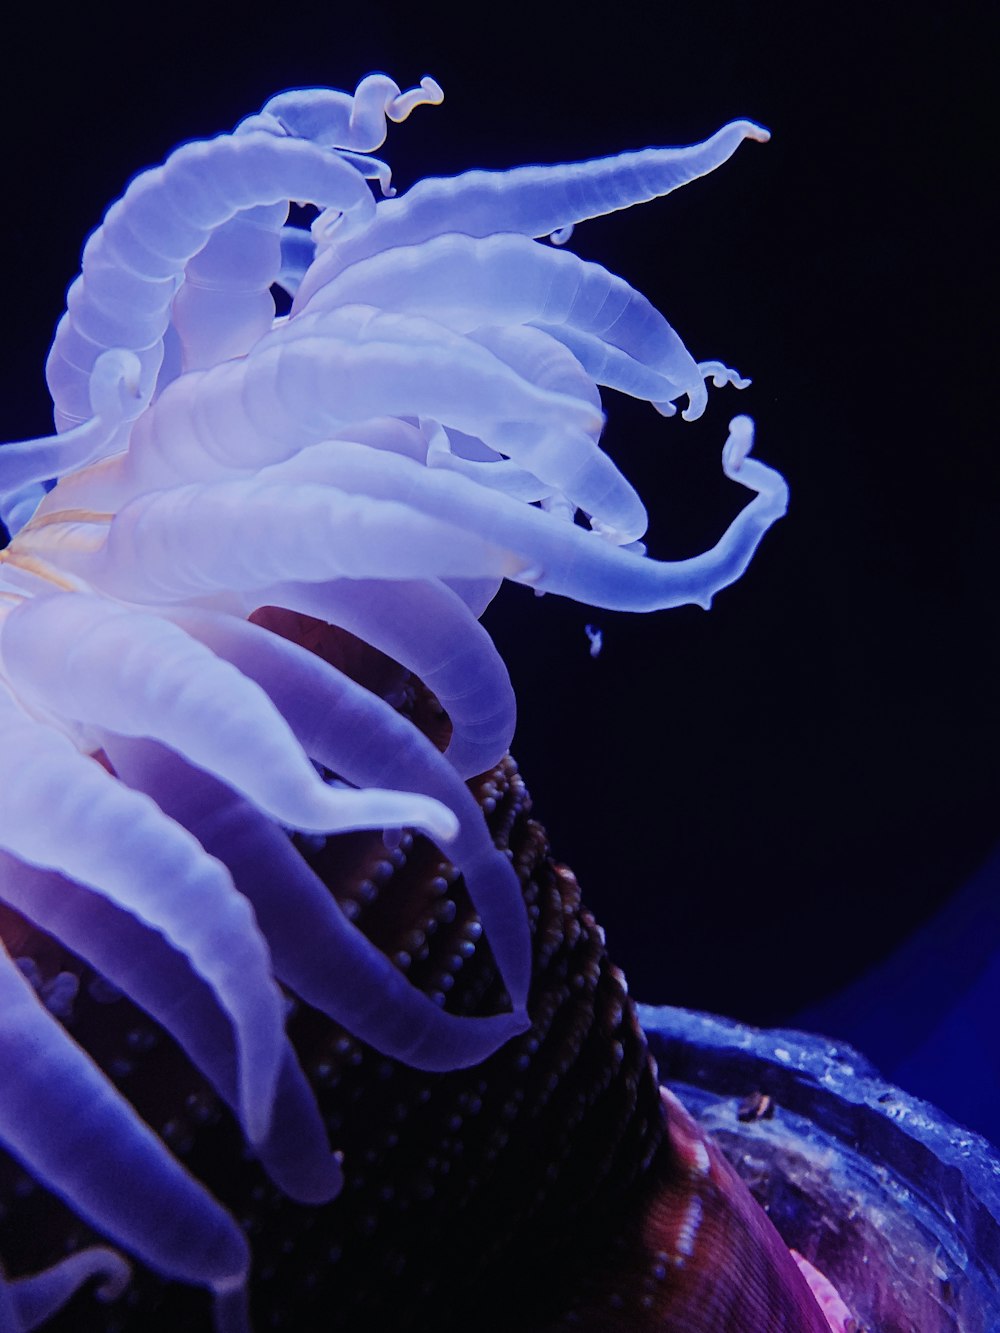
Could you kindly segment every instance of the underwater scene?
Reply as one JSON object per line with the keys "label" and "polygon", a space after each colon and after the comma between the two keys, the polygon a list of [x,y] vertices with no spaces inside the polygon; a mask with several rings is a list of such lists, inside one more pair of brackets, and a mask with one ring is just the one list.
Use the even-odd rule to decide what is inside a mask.
{"label": "underwater scene", "polygon": [[270,14],[75,18],[53,35],[39,14],[16,18],[12,129],[4,148],[7,309],[0,458],[0,709],[5,761],[0,813],[0,1333],[155,1330],[673,1330],[677,1333],[987,1333],[1000,1327],[1000,887],[996,582],[1000,474],[984,408],[984,42],[928,5],[891,18],[810,17],[793,7],[624,7],[614,28],[558,12],[454,17],[375,3],[362,17],[308,6],[279,40]]}

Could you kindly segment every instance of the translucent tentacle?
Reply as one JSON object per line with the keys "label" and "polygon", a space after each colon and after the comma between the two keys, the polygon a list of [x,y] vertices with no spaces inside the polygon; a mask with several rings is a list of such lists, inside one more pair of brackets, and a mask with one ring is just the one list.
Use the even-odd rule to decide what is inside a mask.
{"label": "translucent tentacle", "polygon": [[484,487],[497,490],[523,503],[531,504],[550,497],[554,491],[553,487],[542,482],[533,474],[505,459],[493,461],[480,461],[468,460],[450,447],[450,433],[440,430],[435,433],[434,443],[428,452],[427,464],[429,468],[437,468],[455,472]]}
{"label": "translucent tentacle", "polygon": [[597,413],[602,411],[601,396],[593,377],[574,354],[568,352],[562,342],[536,327],[521,324],[499,325],[481,324],[467,334],[473,341],[491,351],[502,361],[539,388],[556,393],[565,394],[591,404]]}
{"label": "translucent tentacle", "polygon": [[360,786],[385,786],[430,796],[446,804],[459,818],[459,831],[446,853],[462,874],[515,1007],[524,1004],[530,972],[530,946],[519,885],[511,864],[495,849],[476,801],[451,765],[428,740],[386,702],[310,652],[255,625],[193,608],[181,608],[172,614],[178,623],[260,685],[272,698],[307,753],[346,780]]}
{"label": "translucent tentacle", "polygon": [[206,775],[183,771],[183,762],[163,750],[154,756],[148,743],[132,742],[114,758],[131,781],[141,785],[180,822],[187,823],[204,844],[226,860],[239,887],[252,903],[271,946],[277,974],[306,1001],[385,1054],[419,1068],[442,1071],[475,1064],[528,1025],[524,1009],[489,1017],[464,1017],[448,1014],[409,982],[387,957],[346,919],[330,893],[280,831]]}
{"label": "translucent tentacle", "polygon": [[[456,433],[438,430],[431,434],[427,460],[429,466],[443,466],[518,499],[555,504],[565,507],[571,520],[577,507],[585,508],[594,527],[599,527],[605,537],[623,544],[637,540],[647,530],[647,513],[638,495],[620,473],[605,493],[607,502],[599,504],[596,490],[587,491],[587,505],[581,503],[582,490],[572,483],[567,470],[559,486],[541,481],[535,474],[509,460],[496,458],[484,463],[457,456],[454,450],[446,453],[435,446],[442,433],[451,443]],[[600,397],[596,386],[572,351],[542,330],[528,326],[483,326],[468,335],[537,386],[583,398],[600,406]],[[354,440],[358,435],[351,430],[343,433]]]}
{"label": "translucent tentacle", "polygon": [[[99,528],[107,538],[89,550],[66,542],[60,546],[60,566],[114,596],[147,603],[171,603],[224,591],[247,593],[285,580],[321,581],[334,578],[459,577],[472,573],[513,577],[518,571],[518,560],[469,531],[458,535],[448,524],[423,516],[401,501],[378,502],[329,487],[283,485],[264,474],[250,479],[182,487],[140,496]],[[443,832],[428,810],[420,817],[420,827],[430,815],[435,837]],[[50,551],[57,537],[46,533]],[[70,517],[71,530],[79,522]]]}
{"label": "translucent tentacle", "polygon": [[266,102],[260,113],[240,123],[237,133],[259,128],[270,128],[326,146],[367,153],[378,149],[387,137],[387,120],[400,124],[419,105],[439,105],[445,95],[431,76],[424,76],[417,87],[403,93],[392,79],[382,73],[373,73],[361,80],[353,94],[324,88],[294,89],[280,93]]}
{"label": "translucent tentacle", "polygon": [[[641,395],[660,402],[686,393],[691,400],[690,414],[699,415],[705,399],[703,375],[675,331],[647,299],[605,268],[565,251],[542,246],[524,236],[504,234],[483,238],[447,233],[417,245],[397,248],[352,265],[318,291],[306,308],[310,314],[339,305],[362,303],[401,313],[420,312],[464,334],[482,325],[537,324],[559,340],[565,331],[574,338],[569,345],[590,375],[598,368],[621,382],[599,379],[615,388],[631,389],[630,378],[622,372],[633,361],[646,372],[649,391]],[[613,349],[626,355],[613,358]]]}
{"label": "translucent tentacle", "polygon": [[427,461],[429,445],[423,427],[394,417],[377,417],[350,426],[351,438],[368,445],[377,450],[400,454],[421,463]]}
{"label": "translucent tentacle", "polygon": [[81,755],[66,737],[29,719],[0,691],[6,761],[18,772],[18,783],[9,785],[0,808],[0,846],[29,863],[66,874],[127,909],[171,940],[212,988],[233,1025],[239,1051],[241,1116],[254,1143],[267,1133],[283,1044],[283,1009],[280,993],[271,978],[269,954],[246,901],[236,892],[223,866],[206,855],[191,836],[162,814],[150,800],[110,777],[99,765]]}
{"label": "translucent tentacle", "polygon": [[[428,467],[449,469],[528,504],[562,495],[553,485],[543,482],[527,469],[500,455],[480,440],[426,418],[420,418],[420,430],[424,438],[424,451],[419,457]],[[581,397],[599,407],[600,399],[596,387],[575,358],[557,341],[536,329],[524,325],[509,327],[490,326],[477,329],[469,335],[474,341],[487,348],[513,369],[540,387]],[[356,427],[348,427],[338,434],[353,441],[365,439]],[[380,442],[380,447],[391,449],[389,442]],[[637,514],[634,523],[645,523]],[[392,452],[405,452],[401,447]]]}
{"label": "translucent tentacle", "polygon": [[130,1267],[121,1255],[106,1247],[94,1246],[76,1252],[41,1272],[5,1283],[0,1269],[0,1333],[25,1333],[38,1328],[59,1311],[83,1285],[92,1279],[99,1279],[95,1294],[100,1301],[116,1300],[127,1286],[131,1273]]}
{"label": "translucent tentacle", "polygon": [[271,817],[296,828],[327,833],[369,827],[367,811],[374,806],[397,817],[377,821],[378,828],[397,822],[418,827],[446,841],[457,828],[451,812],[421,798],[408,804],[389,793],[356,793],[331,789],[321,781],[280,714],[259,686],[168,621],[82,594],[66,594],[28,601],[11,611],[0,633],[3,666],[20,696],[60,716],[127,735],[156,738],[234,787]]}
{"label": "translucent tentacle", "polygon": [[[182,480],[210,479],[274,463],[356,421],[393,414],[431,418],[482,440],[523,467],[630,542],[645,531],[646,513],[633,488],[595,441],[604,418],[590,401],[537,386],[487,349],[432,322],[407,316],[360,314],[360,307],[333,312],[336,329],[295,336],[259,349],[246,360],[185,377],[170,388],[134,428],[129,453],[76,488],[75,496],[117,509],[137,492]],[[368,330],[377,326],[380,338],[359,342],[340,331],[360,320]],[[62,497],[74,496],[69,486]]]}
{"label": "translucent tentacle", "polygon": [[[180,370],[201,369],[244,354],[272,327],[276,308],[270,290],[282,267],[281,232],[288,212],[286,203],[245,210],[213,231],[204,247],[186,265],[184,280],[172,303],[172,322],[180,342]],[[162,391],[167,380],[161,371],[157,390]]]}
{"label": "translucent tentacle", "polygon": [[[36,485],[75,467],[81,467],[125,447],[127,426],[139,401],[140,363],[131,352],[111,350],[102,353],[95,362],[90,376],[89,389],[91,414],[85,422],[61,434],[2,445],[0,452],[4,484],[0,492],[0,516],[13,536],[28,520],[45,491]],[[32,496],[33,504],[25,503]]]}
{"label": "translucent tentacle", "polygon": [[[247,613],[266,604],[283,605],[340,624],[416,673],[434,692],[452,720],[453,732],[448,754],[462,776],[471,776],[494,766],[509,747],[514,732],[515,702],[507,670],[490,638],[459,594],[437,581],[351,579],[317,585],[300,582],[268,585],[241,599]],[[57,524],[26,530],[18,540],[29,559],[36,539],[41,558],[57,558],[62,567],[78,561],[82,565],[102,549],[107,533],[107,524],[81,520],[77,525],[65,518]],[[485,583],[475,581],[475,604],[487,596]],[[474,579],[472,569],[462,574],[462,584]],[[92,576],[98,571],[95,558],[87,565]]]}
{"label": "translucent tentacle", "polygon": [[315,242],[310,231],[289,225],[283,227],[280,234],[280,266],[274,281],[291,296],[295,295],[305,274],[315,257]]}
{"label": "translucent tentacle", "polygon": [[[187,961],[156,932],[118,906],[78,884],[0,853],[0,897],[87,962],[167,1030],[227,1104],[239,1115],[238,1063],[232,1028],[216,1002],[209,986],[192,971]],[[271,1126],[266,1137],[256,1145],[255,1152],[277,1187],[303,1204],[325,1202],[338,1194],[342,1182],[339,1164],[330,1151],[327,1136],[317,1106],[290,1044],[285,1038]]]}
{"label": "translucent tentacle", "polygon": [[593,450],[604,417],[591,402],[534,386],[483,347],[424,317],[378,313],[368,306],[334,310],[321,319],[293,321],[277,329],[244,360],[187,376],[170,387],[133,430],[129,453],[122,465],[123,483],[131,493],[135,488],[212,478],[228,471],[245,472],[281,459],[334,432],[341,425],[384,416],[429,417],[483,439],[500,452],[564,452],[572,460]]}
{"label": "translucent tentacle", "polygon": [[0,1102],[0,1141],[29,1171],[96,1228],[156,1270],[173,1278],[225,1290],[244,1285],[249,1265],[247,1241],[233,1219],[174,1158],[90,1059],[43,1008],[29,983],[0,946],[0,1065],[4,1070],[4,1095]]}
{"label": "translucent tentacle", "polygon": [[[339,210],[347,220],[344,232],[373,215],[374,201],[362,176],[335,155],[309,142],[256,133],[187,144],[175,151],[163,166],[137,176],[84,248],[81,274],[69,289],[67,313],[60,322],[46,366],[47,381],[55,403],[57,428],[63,431],[90,416],[87,387],[90,371],[102,350],[117,347],[134,351],[141,361],[140,396],[133,416],[151,399],[163,354],[163,341],[176,291],[190,262],[214,233],[244,209],[296,199]],[[276,276],[279,260],[275,246],[273,271]]]}
{"label": "translucent tentacle", "polygon": [[540,590],[557,592],[588,604],[618,609],[650,610],[691,603],[707,607],[716,592],[740,576],[766,530],[787,508],[787,486],[779,473],[750,456],[754,427],[748,417],[737,417],[732,420],[722,458],[726,476],[757,493],[714,547],[695,558],[663,563],[611,544],[606,539],[444,470],[423,468],[403,456],[377,453],[364,446],[338,440],[317,445],[270,471],[277,477],[320,483],[330,475],[356,492],[382,498],[405,495],[410,506],[462,528],[468,525],[494,546],[518,552],[525,572],[512,577]]}
{"label": "translucent tentacle", "polygon": [[711,378],[714,386],[720,388],[729,384],[740,390],[750,386],[751,380],[742,376],[735,370],[718,361],[701,361],[698,366],[699,371],[705,379]]}
{"label": "translucent tentacle", "polygon": [[[269,288],[281,279],[288,253],[285,241],[286,203],[246,208],[214,231],[203,248],[187,263],[183,282],[173,302],[172,321],[180,336],[182,370],[203,368],[245,353],[271,327],[275,311]],[[359,148],[362,152],[339,151],[337,157],[367,179],[379,179],[383,194],[391,194],[389,166],[363,154],[384,141],[386,118],[402,121],[417,104],[440,101],[443,94],[431,78],[404,95],[386,75],[373,75],[362,81],[353,97],[327,90],[293,90],[270,100],[259,116],[243,121],[234,134],[245,135],[255,128],[310,141],[321,147]],[[315,243],[309,232],[301,232],[299,279],[314,257]],[[339,235],[343,230],[340,208],[334,210]],[[161,373],[158,384],[161,391],[168,379]],[[326,216],[320,234],[332,220]]]}
{"label": "translucent tentacle", "polygon": [[566,226],[660,197],[717,168],[729,158],[744,139],[767,142],[768,131],[744,119],[726,125],[701,144],[679,148],[651,148],[590,161],[554,166],[527,166],[503,172],[471,171],[454,178],[426,178],[398,199],[381,203],[374,221],[363,231],[322,253],[297,294],[294,311],[301,310],[325,283],[353,263],[393,247],[418,244],[445,231],[460,231],[473,237],[512,231],[530,237],[544,237]]}
{"label": "translucent tentacle", "polygon": [[286,583],[259,590],[257,605],[284,606],[346,629],[411,670],[434,694],[448,714],[453,730],[446,754],[458,773],[466,779],[493,768],[508,750],[515,730],[516,704],[507,669],[490,637],[456,592],[437,581],[395,581],[344,580],[324,584]]}
{"label": "translucent tentacle", "polygon": [[[51,515],[69,509],[100,515],[122,507],[132,497],[148,487],[135,479],[129,471],[131,454],[125,458],[106,459],[83,472],[64,477],[59,484],[58,493],[42,501],[37,518],[49,523]],[[427,459],[428,439],[419,427],[396,418],[381,415],[349,426],[351,439],[372,443],[373,447],[403,453],[422,462]],[[156,489],[175,477],[171,469],[168,478],[151,484],[147,489]],[[154,462],[145,471],[153,472],[159,465]],[[226,469],[219,469],[220,476],[231,475]],[[144,429],[141,424],[135,428],[134,435]],[[135,443],[138,452],[142,445]]]}

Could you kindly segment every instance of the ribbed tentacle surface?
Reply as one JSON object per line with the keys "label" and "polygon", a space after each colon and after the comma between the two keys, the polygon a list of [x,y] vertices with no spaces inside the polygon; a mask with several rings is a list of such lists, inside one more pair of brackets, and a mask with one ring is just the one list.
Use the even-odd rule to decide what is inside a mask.
{"label": "ribbed tentacle surface", "polygon": [[[431,78],[407,92],[379,73],[348,95],[320,88],[282,92],[226,136],[185,145],[131,183],[87,243],[47,365],[59,433],[0,449],[0,511],[14,538],[0,554],[0,734],[11,779],[0,802],[0,1138],[0,1333],[27,1333],[93,1275],[121,1284],[101,1238],[117,1242],[141,1269],[118,1313],[76,1300],[52,1328],[204,1328],[231,1333],[271,1328],[440,1329],[542,1327],[583,1290],[600,1251],[652,1193],[706,1205],[673,1121],[665,1121],[641,1032],[570,874],[552,864],[507,752],[516,716],[508,671],[478,618],[505,578],[616,610],[703,605],[742,573],[788,497],[781,475],[751,456],[751,420],[734,417],[722,455],[723,473],[752,494],[712,549],[677,563],[645,556],[646,507],[601,443],[604,386],[649,400],[655,425],[686,395],[688,418],[706,406],[706,383],[747,385],[721,361],[696,361],[657,309],[622,279],[560,250],[574,222],[668,193],[767,133],[743,120],[689,149],[651,149],[597,162],[428,181],[394,201],[388,165],[372,157],[389,123],[442,96]],[[790,1282],[759,1237],[747,1248],[725,1183],[715,1193],[726,1264],[749,1264],[780,1307]],[[709,1299],[679,1270],[672,1296],[700,1333],[718,1333],[738,1299]],[[308,233],[284,223],[295,200],[321,209]],[[274,319],[273,283],[296,293],[290,316]]]}
{"label": "ribbed tentacle surface", "polygon": [[746,138],[766,143],[769,133],[754,122],[739,120],[725,126],[703,143],[684,149],[647,149],[589,162],[554,166],[527,166],[505,172],[469,171],[456,178],[427,178],[400,198],[381,205],[376,222],[362,234],[322,254],[297,295],[295,308],[300,310],[325,283],[347,266],[377,252],[424,241],[452,229],[451,220],[460,213],[464,234],[481,237],[498,232],[513,232],[530,237],[545,237],[567,226],[660,197],[713,170],[726,161]]}

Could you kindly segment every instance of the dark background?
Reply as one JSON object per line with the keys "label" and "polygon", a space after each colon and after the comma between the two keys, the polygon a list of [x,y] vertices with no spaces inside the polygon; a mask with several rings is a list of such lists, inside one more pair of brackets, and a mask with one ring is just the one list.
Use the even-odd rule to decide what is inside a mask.
{"label": "dark background", "polygon": [[[577,228],[571,247],[622,274],[662,308],[697,358],[721,358],[755,379],[751,390],[717,392],[703,421],[687,426],[610,395],[607,446],[642,492],[651,511],[650,551],[662,559],[694,554],[714,542],[746,495],[720,477],[719,456],[729,415],[749,411],[758,422],[757,453],[789,476],[793,505],[739,585],[721,594],[710,614],[691,608],[649,616],[614,615],[509,588],[487,616],[521,700],[516,753],[559,856],[573,865],[638,998],[722,1011],[764,1025],[804,1022],[847,1037],[966,1121],[995,1133],[1000,1059],[989,966],[1000,941],[1000,875],[984,867],[1000,831],[997,578],[1000,483],[994,420],[996,348],[987,286],[996,254],[984,196],[996,157],[993,6],[640,4],[471,7],[329,3],[272,10],[212,5],[103,8],[56,21],[47,5],[23,9],[5,31],[5,135],[0,142],[5,315],[1,437],[33,436],[50,426],[42,363],[85,237],[130,176],[183,140],[225,130],[284,85],[323,84],[352,89],[362,73],[382,67],[406,87],[429,71],[446,89],[442,108],[421,108],[384,149],[401,189],[421,175],[580,158],[703,138],[728,119],[750,115],[773,130],[769,146],[745,145],[725,168],[668,199]],[[586,623],[603,628],[603,654],[589,657]],[[928,921],[924,942],[899,955],[898,946]]]}

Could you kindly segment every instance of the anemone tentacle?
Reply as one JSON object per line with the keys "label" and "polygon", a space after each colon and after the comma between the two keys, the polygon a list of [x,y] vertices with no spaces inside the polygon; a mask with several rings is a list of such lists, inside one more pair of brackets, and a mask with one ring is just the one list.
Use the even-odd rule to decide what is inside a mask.
{"label": "anemone tentacle", "polygon": [[[329,833],[372,826],[365,800],[380,804],[376,821],[414,825],[447,842],[456,833],[456,821],[448,809],[423,800],[403,801],[392,793],[335,791],[321,781],[282,717],[258,685],[167,620],[99,598],[70,593],[62,597],[29,600],[9,613],[0,632],[0,659],[20,697],[64,718],[126,736],[147,736],[163,742],[242,793],[275,820],[300,829]],[[226,699],[225,716],[218,717],[218,699]]]}
{"label": "anemone tentacle", "polygon": [[458,818],[458,830],[447,849],[451,861],[461,873],[490,941],[498,967],[516,1008],[524,1003],[528,981],[525,971],[527,940],[524,918],[515,908],[519,892],[515,875],[507,859],[497,852],[485,828],[477,804],[453,767],[433,744],[383,700],[304,648],[244,622],[187,608],[175,614],[179,623],[268,692],[306,752],[325,766],[361,788],[386,785],[441,801]]}
{"label": "anemone tentacle", "polygon": [[323,583],[282,583],[258,590],[257,605],[277,605],[312,616],[347,630],[408,668],[434,693],[451,721],[452,733],[445,752],[459,775],[468,779],[494,766],[510,746],[515,730],[516,703],[507,668],[490,637],[459,594],[439,580],[400,579],[383,582],[357,579]]}
{"label": "anemone tentacle", "polygon": [[[718,166],[761,127],[738,120],[692,148],[646,150],[588,163],[428,180],[393,199],[388,165],[373,157],[390,123],[442,98],[432,78],[405,92],[385,75],[370,75],[350,94],[315,88],[280,93],[228,135],[185,145],[132,182],[88,242],[47,362],[58,433],[0,449],[0,513],[15,535],[0,557],[0,730],[13,780],[0,803],[0,1068],[0,1142],[27,1172],[144,1268],[211,1291],[215,1333],[249,1333],[250,1249],[241,1225],[190,1172],[71,1033],[73,989],[88,966],[162,1029],[283,1196],[315,1207],[333,1199],[358,1164],[340,1162],[314,1074],[293,1042],[300,1008],[389,1059],[443,1075],[504,1053],[529,1024],[544,1036],[556,1009],[528,1013],[537,977],[556,945],[540,937],[502,818],[486,824],[509,777],[516,708],[508,671],[478,618],[504,579],[618,610],[702,604],[740,575],[788,500],[783,478],[751,455],[752,422],[732,419],[722,470],[753,495],[712,549],[687,561],[656,562],[640,546],[648,515],[634,488],[602,447],[602,388],[643,398],[668,417],[685,395],[689,418],[706,407],[706,383],[746,385],[720,361],[697,361],[658,309],[623,279],[536,238],[566,243],[574,223],[665,194]],[[470,917],[445,960],[456,968],[481,935],[490,966],[482,993],[450,1008],[445,971],[419,984],[408,945],[389,953],[353,919],[317,866],[356,836],[385,851],[416,844],[435,894],[456,882]],[[0,1333],[38,1327],[90,1277],[103,1276],[108,1296],[127,1280],[125,1260],[100,1245],[12,1276],[0,1265]],[[581,972],[551,994],[596,986],[598,927],[590,922]],[[77,970],[40,980],[36,953],[68,951]],[[608,994],[610,1079],[622,1002],[615,982]],[[286,222],[296,200],[322,210],[308,232]],[[273,283],[294,294],[290,316],[275,319]],[[643,1138],[650,1126],[624,1118],[613,1134]],[[641,1037],[632,1033],[628,1085],[642,1062]],[[419,941],[455,904],[408,933]],[[600,1087],[566,1112],[574,1125]],[[590,1033],[595,1012],[585,1003],[578,1022]]]}
{"label": "anemone tentacle", "polygon": [[96,1294],[100,1300],[115,1300],[127,1286],[131,1271],[129,1266],[118,1253],[106,1247],[95,1246],[74,1253],[41,1273],[21,1278],[9,1284],[5,1282],[0,1268],[0,1333],[20,1333],[40,1327],[52,1315],[58,1312],[79,1287],[92,1278],[101,1278]]}
{"label": "anemone tentacle", "polygon": [[[38,869],[0,852],[4,900],[91,964],[110,983],[128,996],[170,1033],[233,1111],[239,1115],[238,1056],[232,1032],[209,987],[175,948],[128,911],[65,877]],[[259,1159],[277,1186],[297,1201],[314,1203],[333,1198],[340,1188],[341,1173],[312,1096],[292,1048],[286,1042],[274,1100],[274,1112],[269,1130],[256,1146]]]}
{"label": "anemone tentacle", "polygon": [[67,314],[58,329],[46,369],[60,431],[89,418],[86,380],[102,349],[127,348],[141,355],[143,404],[150,398],[161,365],[163,335],[172,323],[180,340],[179,369],[189,369],[245,353],[273,322],[275,307],[268,291],[280,268],[280,236],[290,200],[334,210],[343,219],[338,234],[347,234],[374,216],[374,205],[357,157],[384,141],[386,118],[403,121],[416,105],[441,101],[440,88],[426,77],[419,88],[403,94],[387,76],[368,76],[352,96],[321,90],[295,90],[272,99],[258,116],[243,121],[233,134],[179,148],[162,167],[137,177],[84,248],[82,273],[69,290]]}
{"label": "anemone tentacle", "polygon": [[461,217],[461,230],[472,237],[512,231],[533,238],[546,237],[567,226],[664,196],[723,165],[745,139],[767,143],[769,132],[752,121],[740,120],[727,124],[702,143],[683,148],[650,148],[597,160],[554,166],[526,166],[499,172],[473,170],[452,178],[426,178],[403,196],[380,205],[375,222],[362,233],[322,252],[296,296],[295,311],[300,310],[327,281],[351,264],[385,249],[424,242],[443,232],[455,230],[455,219]]}
{"label": "anemone tentacle", "polygon": [[254,905],[256,915],[271,944],[276,974],[301,997],[383,1053],[418,1068],[432,1070],[464,1067],[478,1062],[526,1026],[524,1006],[528,981],[525,959],[528,930],[515,921],[510,945],[500,936],[500,955],[520,963],[512,978],[514,1010],[487,1017],[466,1018],[447,1013],[410,986],[392,962],[344,917],[322,882],[307,868],[281,831],[208,776],[187,771],[182,761],[164,751],[152,755],[150,744],[113,742],[114,760],[133,784],[153,794],[159,803],[192,829],[209,851],[225,857],[239,888]]}
{"label": "anemone tentacle", "polygon": [[[418,245],[393,248],[351,265],[316,292],[302,312],[312,313],[349,304],[366,304],[401,313],[422,312],[457,332],[470,333],[483,325],[535,324],[560,341],[565,335],[591,379],[659,402],[687,394],[692,401],[688,414],[699,415],[706,402],[702,374],[679,337],[650,301],[600,265],[563,250],[539,246],[526,236],[503,233],[482,237],[446,232]],[[633,362],[631,377],[625,372]]]}
{"label": "anemone tentacle", "polygon": [[[226,870],[148,798],[120,783],[78,752],[68,738],[29,719],[0,692],[0,710],[7,760],[18,769],[18,785],[7,790],[0,811],[0,846],[28,863],[63,873],[127,909],[172,941],[212,987],[236,1034],[240,1055],[240,1098],[242,1114],[252,1141],[266,1134],[283,1044],[281,998],[271,979],[268,952],[246,900],[236,892]],[[147,872],[151,863],[158,867],[158,876],[151,880]]]}
{"label": "anemone tentacle", "polygon": [[[54,1022],[37,999],[30,984],[0,946],[0,997],[4,1019],[0,1027],[0,1055],[5,1072],[4,1095],[0,1102],[0,1142],[97,1227],[153,1267],[179,1279],[219,1287],[242,1283],[249,1267],[249,1247],[237,1224],[165,1149],[158,1137],[138,1118],[126,1099],[112,1088],[84,1052],[67,1039],[53,1042],[47,1030]],[[142,1204],[149,1196],[159,1198],[160,1206],[153,1210]],[[38,1115],[40,1105],[49,1109],[46,1116]]]}
{"label": "anemone tentacle", "polygon": [[[247,207],[298,199],[334,206],[358,225],[373,214],[374,202],[362,175],[336,155],[307,142],[260,133],[189,144],[175,151],[164,167],[137,178],[85,247],[82,272],[69,290],[66,313],[59,325],[47,365],[47,378],[56,408],[56,427],[64,430],[89,416],[88,374],[103,349],[127,348],[141,359],[141,407],[152,398],[163,354],[163,336],[170,323],[172,305],[188,264],[205,246],[213,232]],[[281,263],[277,226],[261,267],[273,279]],[[245,351],[267,326],[254,307],[244,341]]]}

